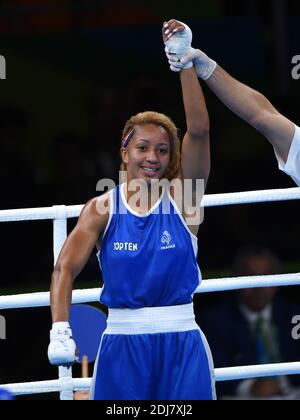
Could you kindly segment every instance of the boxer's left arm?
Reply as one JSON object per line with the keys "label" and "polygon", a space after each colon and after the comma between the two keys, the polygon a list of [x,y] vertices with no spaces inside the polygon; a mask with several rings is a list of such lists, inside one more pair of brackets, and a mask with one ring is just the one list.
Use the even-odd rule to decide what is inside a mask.
{"label": "boxer's left arm", "polygon": [[[187,131],[183,139],[181,155],[181,175],[183,179],[189,179],[194,181],[198,179],[203,179],[206,186],[210,171],[210,128],[209,117],[203,92],[201,87],[192,61],[186,63],[180,75],[186,119]],[[184,24],[174,19],[164,23],[162,32],[167,54],[183,56],[191,48],[192,36],[191,30]],[[197,185],[193,182],[193,186]]]}
{"label": "boxer's left arm", "polygon": [[205,184],[207,183],[210,171],[210,126],[209,117],[203,92],[198,79],[194,68],[182,71],[180,75],[186,119],[187,131],[183,139],[181,155],[181,166],[183,178],[192,180],[203,179]]}

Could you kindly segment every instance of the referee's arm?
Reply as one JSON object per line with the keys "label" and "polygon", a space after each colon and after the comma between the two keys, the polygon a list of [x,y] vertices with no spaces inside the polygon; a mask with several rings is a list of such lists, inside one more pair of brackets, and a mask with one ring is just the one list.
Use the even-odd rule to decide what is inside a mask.
{"label": "referee's arm", "polygon": [[217,66],[213,74],[206,82],[209,87],[227,107],[263,134],[273,146],[283,162],[287,161],[288,156],[295,133],[295,125],[289,120],[278,112],[268,99],[260,93],[235,79],[219,66]]}

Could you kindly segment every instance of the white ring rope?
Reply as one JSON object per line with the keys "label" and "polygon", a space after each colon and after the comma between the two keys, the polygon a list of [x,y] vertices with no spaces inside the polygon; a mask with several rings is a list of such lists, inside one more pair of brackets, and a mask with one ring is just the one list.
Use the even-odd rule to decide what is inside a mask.
{"label": "white ring rope", "polygon": [[245,366],[230,368],[226,368],[216,369],[216,380],[220,382],[225,381],[247,379],[281,376],[298,375],[300,374],[300,362],[292,362],[294,363],[271,364],[265,365]]}
{"label": "white ring rope", "polygon": [[[241,289],[266,287],[289,286],[300,286],[300,273],[294,274],[277,275],[263,276],[257,276],[229,278],[205,280],[202,282],[201,286],[197,288],[196,293],[207,293],[236,290]],[[40,293],[24,294],[9,296],[0,296],[0,310],[9,309],[13,309],[28,308],[50,306],[50,292],[42,292]],[[97,287],[97,289],[73,290],[72,303],[74,304],[85,303],[94,303],[99,301],[102,289]]]}
{"label": "white ring rope", "polygon": [[209,195],[204,196],[203,203],[204,207],[220,206],[235,205],[261,203],[283,201],[300,200],[300,188],[292,188],[290,189],[268,190],[256,191],[244,192],[232,193]]}
{"label": "white ring rope", "polygon": [[[290,189],[268,190],[244,192],[224,194],[208,195],[204,196],[203,203],[204,207],[221,206],[247,204],[256,203],[275,202],[296,200],[300,200],[300,188],[292,188]],[[29,209],[3,210],[0,211],[0,222],[32,221],[61,219],[60,210],[62,206],[53,206],[53,207]],[[79,205],[75,206],[65,206],[65,218],[75,218],[79,216],[82,209],[83,209],[83,205]]]}
{"label": "white ring rope", "polygon": [[[9,222],[28,221],[32,221],[61,219],[61,215],[57,213],[57,208],[62,206],[52,206],[54,207],[39,208],[27,209],[5,210],[0,210],[0,222]],[[76,206],[65,206],[66,214],[66,218],[75,218],[79,216],[81,211],[83,207],[84,206],[80,205]]]}
{"label": "white ring rope", "polygon": [[[272,364],[267,365],[245,366],[230,368],[215,369],[215,377],[216,381],[220,382],[224,381],[237,380],[267,377],[295,375],[300,374],[300,362],[294,363]],[[51,380],[53,381],[34,382],[15,384],[0,385],[0,389],[2,388],[7,389],[15,395],[26,395],[47,393],[58,392],[62,392],[64,388],[64,382],[60,380]],[[88,378],[86,379],[72,379],[72,384],[74,391],[78,391],[89,390],[92,380]]]}

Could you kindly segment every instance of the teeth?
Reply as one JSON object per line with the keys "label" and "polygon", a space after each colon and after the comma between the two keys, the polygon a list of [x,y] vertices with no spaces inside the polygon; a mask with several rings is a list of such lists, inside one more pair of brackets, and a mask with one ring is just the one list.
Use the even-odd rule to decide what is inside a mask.
{"label": "teeth", "polygon": [[152,169],[143,167],[144,170],[150,172],[156,172],[159,170],[157,169]]}

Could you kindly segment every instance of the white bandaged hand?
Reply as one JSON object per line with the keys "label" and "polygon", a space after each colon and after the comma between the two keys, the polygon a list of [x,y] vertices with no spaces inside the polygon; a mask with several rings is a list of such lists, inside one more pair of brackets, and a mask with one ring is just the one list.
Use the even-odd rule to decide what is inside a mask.
{"label": "white bandaged hand", "polygon": [[180,59],[181,64],[184,66],[191,61],[194,63],[198,77],[202,79],[203,80],[207,80],[211,77],[217,66],[217,63],[213,60],[208,57],[205,53],[198,49],[190,48],[190,49],[186,55]]}
{"label": "white bandaged hand", "polygon": [[52,329],[50,333],[50,343],[48,349],[48,356],[49,360],[52,365],[68,365],[73,364],[76,360],[76,345],[72,337],[72,331],[68,322],[58,322],[53,324]]}
{"label": "white bandaged hand", "polygon": [[216,69],[217,63],[213,60],[208,57],[205,53],[198,49],[190,48],[187,54],[180,58],[180,57],[174,54],[171,54],[166,51],[166,53],[170,66],[171,70],[175,72],[179,72],[184,69],[191,67],[191,63],[195,66],[198,77],[204,80],[208,80]]}
{"label": "white bandaged hand", "polygon": [[[171,70],[179,72],[183,69],[191,68],[193,65],[193,61],[186,62],[184,66],[178,67],[176,65],[172,65],[176,62],[178,63],[182,57],[186,55],[191,49],[192,37],[192,31],[187,25],[183,23],[178,21],[180,23],[185,27],[184,31],[174,33],[170,39],[166,42],[165,51],[169,61],[170,67],[171,65]],[[172,57],[174,60],[173,62]]]}
{"label": "white bandaged hand", "polygon": [[191,30],[185,23],[179,22],[185,27],[184,31],[176,33],[167,41],[165,51],[172,71],[176,72],[180,72],[181,70],[195,66],[198,77],[204,80],[209,79],[215,70],[217,65],[215,61],[209,58],[205,53],[198,49],[191,48],[192,39],[193,35]]}

